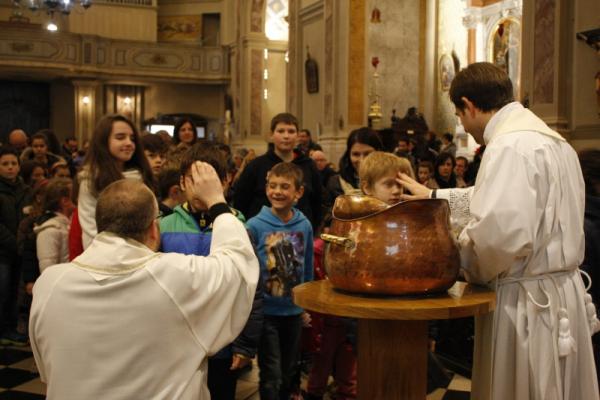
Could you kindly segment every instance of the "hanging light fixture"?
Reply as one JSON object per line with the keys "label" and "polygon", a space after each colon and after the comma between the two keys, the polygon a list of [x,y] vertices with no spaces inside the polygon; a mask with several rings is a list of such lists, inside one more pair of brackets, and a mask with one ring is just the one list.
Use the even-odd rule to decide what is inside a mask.
{"label": "hanging light fixture", "polygon": [[[44,11],[49,14],[60,13],[66,15],[70,14],[72,7],[76,5],[75,3],[70,0],[13,0],[14,5],[19,8],[28,8],[31,12],[36,12],[39,10]],[[92,0],[79,0],[78,4],[85,10],[89,8],[92,4]]]}
{"label": "hanging light fixture", "polygon": [[59,15],[68,16],[73,9],[83,11],[87,10],[92,4],[92,0],[80,0],[77,2],[70,0],[13,0],[13,5],[15,8],[15,13],[20,15],[22,9],[27,8],[33,13],[44,12],[51,18],[46,27],[50,31],[54,31],[58,30],[58,26],[55,21],[55,15]]}

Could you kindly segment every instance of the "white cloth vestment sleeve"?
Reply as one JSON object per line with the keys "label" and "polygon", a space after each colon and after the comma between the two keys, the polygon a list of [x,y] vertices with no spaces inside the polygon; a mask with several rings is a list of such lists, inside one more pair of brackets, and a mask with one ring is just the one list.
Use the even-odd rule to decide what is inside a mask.
{"label": "white cloth vestment sleeve", "polygon": [[487,283],[511,268],[518,259],[524,259],[532,253],[534,239],[540,212],[536,206],[536,191],[534,183],[537,173],[533,164],[510,146],[501,146],[488,156],[485,164],[480,169],[475,189],[470,204],[471,219],[459,237],[462,263],[467,279],[472,282]]}
{"label": "white cloth vestment sleeve", "polygon": [[[251,310],[259,272],[258,262],[243,224],[232,214],[222,214],[214,221],[210,255],[206,257],[198,256],[188,256],[171,253],[164,254],[157,263],[149,266],[148,270],[179,307],[195,337],[208,354],[212,355],[234,340],[244,327]],[[166,263],[170,268],[164,268]]]}

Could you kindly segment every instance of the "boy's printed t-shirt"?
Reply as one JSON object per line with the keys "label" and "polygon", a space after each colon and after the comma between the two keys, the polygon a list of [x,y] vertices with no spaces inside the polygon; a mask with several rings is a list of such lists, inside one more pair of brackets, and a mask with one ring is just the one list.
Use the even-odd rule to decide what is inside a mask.
{"label": "boy's printed t-shirt", "polygon": [[285,316],[290,315],[297,315],[303,312],[303,309],[295,305],[292,300],[292,290],[296,285],[313,280],[313,234],[311,225],[307,218],[297,209],[293,209],[294,214],[291,220],[285,223],[272,213],[269,207],[263,206],[259,214],[247,221],[247,226],[256,246],[261,269],[261,275],[264,291],[263,310],[265,315]]}

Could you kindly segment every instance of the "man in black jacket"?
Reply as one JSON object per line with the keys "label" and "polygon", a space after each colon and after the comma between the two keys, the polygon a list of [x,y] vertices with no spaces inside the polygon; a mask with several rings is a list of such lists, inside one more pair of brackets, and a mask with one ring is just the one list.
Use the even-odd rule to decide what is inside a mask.
{"label": "man in black jacket", "polygon": [[298,134],[298,120],[290,113],[280,113],[271,120],[271,141],[267,152],[249,163],[234,186],[233,205],[248,219],[258,214],[263,205],[270,206],[265,192],[267,173],[275,164],[282,162],[291,162],[299,166],[303,170],[304,194],[296,206],[310,221],[315,232],[322,219],[321,204],[321,186],[319,173],[314,162],[303,153],[294,151]]}
{"label": "man in black jacket", "polygon": [[16,238],[19,223],[24,215],[22,211],[29,193],[29,187],[24,184],[19,174],[20,169],[17,150],[7,146],[0,146],[0,153],[0,344],[23,345],[27,343],[27,337],[16,332],[17,320],[17,300],[20,275],[20,265],[17,254],[17,242]]}

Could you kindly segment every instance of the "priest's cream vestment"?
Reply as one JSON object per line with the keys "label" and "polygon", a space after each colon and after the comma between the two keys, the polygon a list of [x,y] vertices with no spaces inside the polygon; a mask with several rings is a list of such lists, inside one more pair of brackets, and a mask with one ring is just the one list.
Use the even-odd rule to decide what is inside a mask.
{"label": "priest's cream vestment", "polygon": [[210,255],[206,257],[154,252],[142,244],[104,232],[97,235],[88,249],[71,263],[48,267],[35,284],[30,321],[31,345],[42,380],[48,384],[48,399],[194,399],[210,399],[206,385],[207,355],[213,354],[234,340],[245,325],[252,306],[258,275],[258,263],[244,226],[232,214],[222,214],[215,219]]}
{"label": "priest's cream vestment", "polygon": [[437,197],[449,199],[454,222],[466,224],[459,237],[463,269],[468,280],[489,285],[497,291],[497,305],[495,313],[488,318],[476,321],[476,329],[487,339],[475,348],[472,395],[474,399],[515,400],[598,400],[598,390],[590,336],[597,323],[595,312],[585,300],[585,284],[578,270],[584,256],[584,184],[576,153],[565,140],[519,103],[510,103],[495,113],[485,128],[484,140],[487,145],[474,188],[438,190]]}

